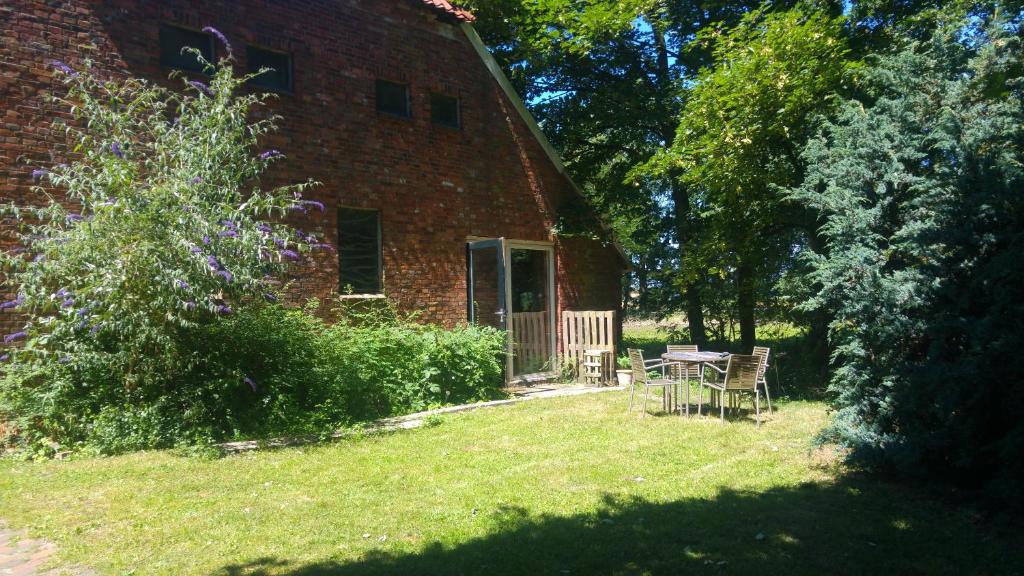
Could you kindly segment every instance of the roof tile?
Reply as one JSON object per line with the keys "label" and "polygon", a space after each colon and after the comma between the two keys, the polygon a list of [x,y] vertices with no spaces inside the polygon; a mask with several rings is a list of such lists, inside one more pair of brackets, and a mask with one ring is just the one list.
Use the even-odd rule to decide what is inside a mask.
{"label": "roof tile", "polygon": [[420,0],[426,5],[442,12],[457,21],[464,22],[472,22],[476,19],[469,11],[454,5],[447,0]]}

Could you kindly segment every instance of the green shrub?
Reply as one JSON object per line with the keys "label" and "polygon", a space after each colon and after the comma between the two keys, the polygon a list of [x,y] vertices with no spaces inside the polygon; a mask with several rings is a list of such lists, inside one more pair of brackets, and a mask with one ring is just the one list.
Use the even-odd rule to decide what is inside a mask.
{"label": "green shrub", "polygon": [[163,364],[160,372],[147,375],[145,386],[127,388],[110,375],[120,372],[120,354],[96,352],[84,355],[91,362],[52,363],[35,378],[24,364],[8,366],[0,383],[0,411],[9,415],[18,436],[14,440],[37,453],[76,448],[107,454],[143,449],[206,444],[217,441],[290,435],[320,435],[369,419],[412,412],[453,403],[499,398],[504,381],[504,334],[486,327],[460,326],[450,330],[414,323],[412,319],[392,313],[354,318],[345,316],[329,326],[309,311],[268,304],[244,307],[223,321],[197,327],[178,335],[179,348],[165,356],[176,359]]}

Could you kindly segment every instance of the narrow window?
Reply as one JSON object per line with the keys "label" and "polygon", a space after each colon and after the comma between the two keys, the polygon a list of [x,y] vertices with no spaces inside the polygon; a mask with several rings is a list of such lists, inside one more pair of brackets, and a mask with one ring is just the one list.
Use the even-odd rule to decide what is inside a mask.
{"label": "narrow window", "polygon": [[454,128],[460,128],[460,117],[459,98],[435,93],[431,95],[431,106],[432,120],[434,123]]}
{"label": "narrow window", "polygon": [[287,53],[268,50],[252,46],[247,46],[246,53],[247,72],[252,74],[259,73],[261,69],[269,69],[250,80],[251,84],[276,91],[287,92],[292,92],[292,60],[291,55]]}
{"label": "narrow window", "polygon": [[159,36],[160,50],[160,62],[162,66],[188,71],[203,72],[205,67],[193,53],[182,51],[185,47],[198,49],[207,62],[214,63],[213,39],[211,35],[204,33],[166,24],[160,24]]}
{"label": "narrow window", "polygon": [[382,290],[382,266],[379,211],[362,209],[340,208],[338,212],[338,235],[339,283],[342,294],[380,294]]}
{"label": "narrow window", "polygon": [[376,83],[376,103],[378,111],[404,117],[411,117],[408,85],[404,84],[398,83],[378,79]]}

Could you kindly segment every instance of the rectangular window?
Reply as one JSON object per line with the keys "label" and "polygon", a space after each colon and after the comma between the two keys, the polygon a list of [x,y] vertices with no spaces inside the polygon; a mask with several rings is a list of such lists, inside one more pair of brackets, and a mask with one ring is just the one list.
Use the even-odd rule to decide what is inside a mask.
{"label": "rectangular window", "polygon": [[251,79],[249,83],[275,91],[292,92],[292,59],[290,54],[268,50],[252,46],[247,46],[246,53],[247,73],[256,73],[265,68],[270,69]]}
{"label": "rectangular window", "polygon": [[214,56],[213,39],[211,35],[204,33],[166,24],[160,24],[159,36],[160,50],[160,65],[187,71],[204,72],[204,67],[193,53],[181,52],[185,47],[198,49],[206,61],[214,63]]}
{"label": "rectangular window", "polygon": [[373,210],[346,208],[338,208],[338,237],[339,281],[341,292],[348,294],[380,294],[382,290],[382,265],[380,216],[379,211]]}
{"label": "rectangular window", "polygon": [[378,79],[376,82],[376,105],[378,111],[404,117],[410,117],[411,115],[408,85]]}
{"label": "rectangular window", "polygon": [[454,128],[460,128],[460,117],[459,98],[435,93],[431,95],[431,106],[432,120],[434,123]]}

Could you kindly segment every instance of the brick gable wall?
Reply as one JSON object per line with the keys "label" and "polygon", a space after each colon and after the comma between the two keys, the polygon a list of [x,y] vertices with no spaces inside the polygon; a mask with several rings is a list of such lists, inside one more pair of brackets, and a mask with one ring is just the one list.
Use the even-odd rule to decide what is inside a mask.
{"label": "brick gable wall", "polygon": [[[401,0],[357,0],[268,2],[264,0],[206,1],[76,0],[58,3],[35,0],[14,0],[0,8],[0,197],[31,203],[31,169],[63,160],[63,135],[50,130],[50,121],[60,111],[45,101],[46,92],[62,90],[46,63],[57,58],[77,68],[87,56],[110,74],[129,74],[165,82],[169,70],[159,67],[158,34],[160,21],[198,29],[208,24],[218,27],[234,45],[238,71],[244,70],[246,43],[292,53],[295,91],[273,101],[268,111],[282,116],[279,132],[266,139],[266,148],[279,148],[288,159],[275,164],[268,176],[268,185],[312,178],[324,184],[306,196],[328,206],[324,214],[314,211],[293,224],[336,241],[336,207],[345,206],[380,209],[386,295],[404,309],[421,311],[423,320],[450,325],[466,320],[465,244],[467,237],[503,237],[522,240],[553,241],[549,231],[560,205],[581,201],[542,150],[460,30],[417,3]],[[622,265],[613,249],[588,240],[556,241],[558,302],[561,308],[618,309]],[[296,297],[332,298],[338,291],[337,261],[327,253],[296,268],[292,288]],[[413,118],[398,118],[375,111],[375,82],[378,77],[410,84]],[[430,117],[430,93],[435,91],[460,97],[463,127],[458,130],[432,124]],[[3,310],[4,334],[21,327],[17,317]]]}

